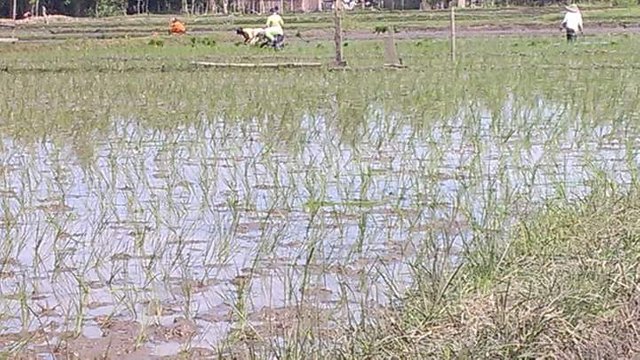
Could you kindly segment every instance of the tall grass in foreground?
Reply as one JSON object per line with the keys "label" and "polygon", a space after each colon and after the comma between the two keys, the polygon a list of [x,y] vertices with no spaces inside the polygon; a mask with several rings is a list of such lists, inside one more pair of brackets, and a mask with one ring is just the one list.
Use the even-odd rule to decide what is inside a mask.
{"label": "tall grass in foreground", "polygon": [[535,214],[520,220],[511,238],[495,244],[494,252],[500,260],[491,265],[490,274],[472,259],[487,258],[486,249],[472,250],[465,254],[466,262],[434,279],[426,268],[417,268],[414,274],[415,285],[398,308],[385,310],[370,319],[375,324],[371,331],[347,334],[334,351],[339,357],[356,358],[537,358],[549,356],[564,358],[630,358],[638,353],[640,315],[638,311],[638,281],[640,260],[640,198],[636,184],[628,190],[618,188],[610,183],[603,182],[588,196],[569,203],[550,201]]}

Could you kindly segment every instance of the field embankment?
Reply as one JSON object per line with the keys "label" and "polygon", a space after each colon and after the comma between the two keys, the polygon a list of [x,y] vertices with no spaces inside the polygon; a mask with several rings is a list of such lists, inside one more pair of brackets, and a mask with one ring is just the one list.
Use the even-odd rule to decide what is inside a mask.
{"label": "field embankment", "polygon": [[[152,15],[138,15],[123,17],[91,18],[78,18],[62,17],[54,18],[46,25],[42,19],[20,22],[16,26],[11,20],[0,20],[0,37],[14,36],[26,41],[38,41],[74,39],[103,39],[143,37],[166,33],[170,16]],[[556,33],[563,14],[562,6],[542,7],[488,8],[458,9],[456,15],[458,36],[537,35],[547,35]],[[347,39],[374,39],[378,36],[373,32],[376,27],[385,26],[399,38],[440,37],[448,35],[449,15],[448,10],[410,11],[395,12],[383,11],[358,11],[345,13],[344,28]],[[612,7],[592,6],[583,8],[587,34],[618,33],[635,33],[640,31],[640,11],[638,7]],[[187,16],[183,17],[192,36],[212,36],[218,39],[234,38],[232,31],[239,26],[263,26],[264,15],[227,15]],[[333,38],[333,20],[330,12],[324,13],[284,14],[288,38],[295,41],[300,37],[313,40],[329,40]]]}

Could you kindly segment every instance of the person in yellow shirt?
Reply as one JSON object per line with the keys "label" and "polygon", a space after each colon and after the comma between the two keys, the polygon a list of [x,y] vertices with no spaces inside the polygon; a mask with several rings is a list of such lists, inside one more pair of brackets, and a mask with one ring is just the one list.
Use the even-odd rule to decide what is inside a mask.
{"label": "person in yellow shirt", "polygon": [[174,16],[171,21],[169,29],[169,34],[184,34],[186,33],[186,29],[185,25],[176,18]]}
{"label": "person in yellow shirt", "polygon": [[278,13],[279,9],[277,6],[270,10],[270,15],[267,19],[266,25],[268,28],[277,26],[283,28],[284,24],[284,22],[282,18]]}
{"label": "person in yellow shirt", "polygon": [[278,6],[270,10],[271,15],[267,19],[266,26],[267,26],[264,32],[265,37],[269,40],[268,44],[277,49],[282,48],[284,40],[284,32],[283,30],[284,22],[282,18],[278,13]]}

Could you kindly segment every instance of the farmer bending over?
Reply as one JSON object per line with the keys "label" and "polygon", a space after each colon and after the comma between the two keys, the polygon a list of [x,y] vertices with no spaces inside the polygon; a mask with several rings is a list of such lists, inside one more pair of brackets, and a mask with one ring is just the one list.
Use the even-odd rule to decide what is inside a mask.
{"label": "farmer bending over", "polygon": [[563,20],[561,24],[562,29],[566,30],[566,37],[568,42],[572,42],[576,40],[578,30],[583,35],[583,22],[581,12],[576,4],[572,4],[569,6],[564,7],[567,11]]}
{"label": "farmer bending over", "polygon": [[236,34],[242,35],[244,39],[244,43],[246,44],[253,45],[257,43],[264,35],[264,29],[260,28],[237,28],[236,30]]}
{"label": "farmer bending over", "polygon": [[186,29],[184,24],[174,17],[171,21],[169,30],[169,34],[182,34],[186,33]]}
{"label": "farmer bending over", "polygon": [[270,44],[274,47],[278,47],[283,42],[284,38],[284,34],[283,29],[284,23],[282,17],[278,13],[278,6],[270,10],[271,15],[267,19],[266,28],[264,32],[265,37],[269,40]]}

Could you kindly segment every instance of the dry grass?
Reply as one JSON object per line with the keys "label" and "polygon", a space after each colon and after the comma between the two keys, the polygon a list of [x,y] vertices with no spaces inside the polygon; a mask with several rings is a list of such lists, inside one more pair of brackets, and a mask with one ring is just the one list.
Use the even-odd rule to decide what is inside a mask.
{"label": "dry grass", "polygon": [[[578,203],[570,205],[550,205],[540,214],[522,222],[511,241],[494,245],[500,261],[490,264],[470,261],[464,264],[444,288],[423,276],[417,276],[416,290],[402,303],[401,310],[391,311],[376,321],[377,331],[356,334],[350,341],[352,346],[360,344],[358,358],[497,358],[630,359],[640,354],[638,272],[640,261],[640,198],[635,194],[626,196],[597,193]],[[486,253],[476,254],[469,250],[468,257],[472,259],[487,258]]]}

